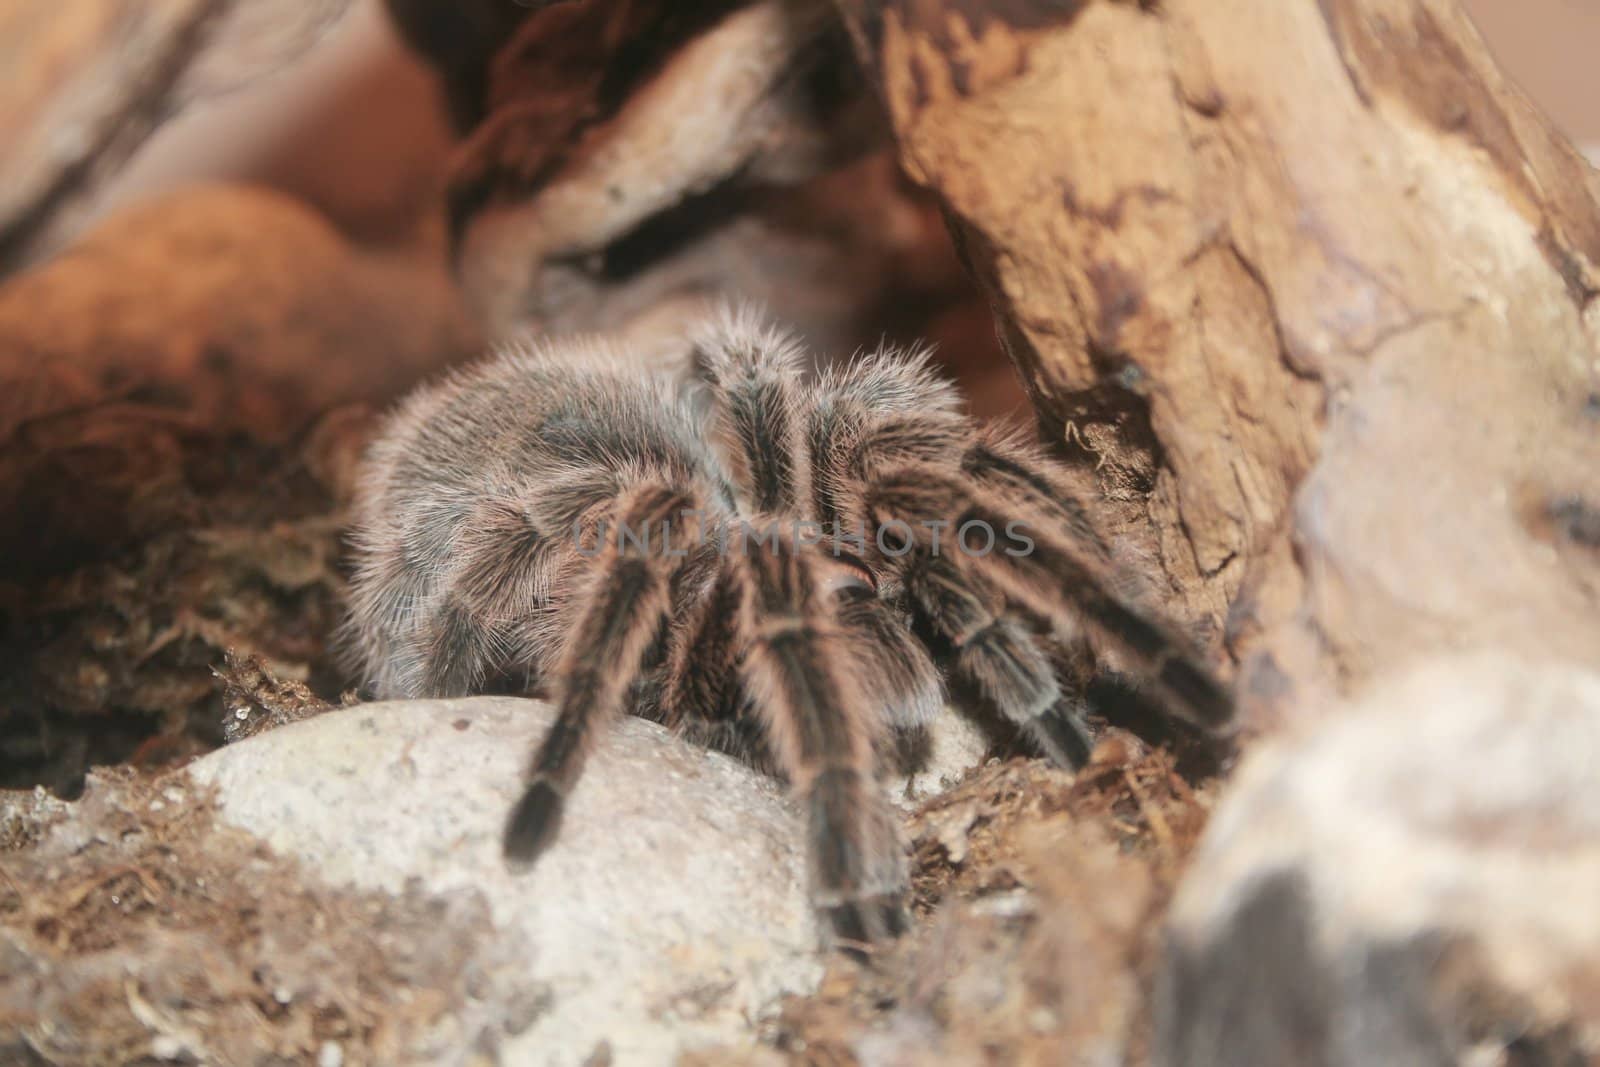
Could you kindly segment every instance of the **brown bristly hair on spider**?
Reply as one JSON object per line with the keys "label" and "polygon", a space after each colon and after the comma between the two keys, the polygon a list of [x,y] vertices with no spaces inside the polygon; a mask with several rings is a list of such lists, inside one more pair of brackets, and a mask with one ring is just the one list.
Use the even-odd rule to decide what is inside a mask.
{"label": "brown bristly hair on spider", "polygon": [[1152,701],[1206,731],[1225,734],[1233,719],[1231,697],[1178,632],[1146,602],[1094,520],[1093,501],[1032,443],[971,421],[923,352],[886,348],[810,375],[804,347],[749,308],[724,308],[696,332],[694,373],[684,382],[634,372],[599,340],[517,345],[416,394],[393,415],[369,454],[355,511],[349,649],[377,698],[467,695],[505,678],[552,694],[558,712],[503,832],[507,860],[529,864],[553,841],[592,742],[615,717],[633,710],[786,778],[806,814],[812,898],[842,944],[867,947],[904,929],[907,865],[895,818],[876,779],[894,734],[922,727],[943,710],[946,673],[1005,716],[1055,764],[1078,766],[1089,754],[1089,684],[1109,657],[1143,678]]}

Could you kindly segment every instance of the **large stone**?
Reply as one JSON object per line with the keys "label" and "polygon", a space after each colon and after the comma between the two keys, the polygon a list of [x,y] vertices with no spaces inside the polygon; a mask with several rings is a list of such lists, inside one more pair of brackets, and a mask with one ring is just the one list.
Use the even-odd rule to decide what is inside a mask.
{"label": "large stone", "polygon": [[558,841],[526,875],[509,872],[499,853],[501,824],[520,787],[529,753],[551,720],[547,704],[504,698],[364,705],[282,728],[204,758],[189,769],[195,781],[215,787],[219,818],[262,838],[329,884],[400,894],[409,887],[442,897],[475,892],[486,901],[495,934],[481,939],[483,999],[500,999],[505,1014],[531,1013],[531,1023],[499,1048],[504,1064],[578,1064],[606,1042],[614,1064],[661,1063],[683,1049],[745,1037],[782,994],[807,990],[819,978],[818,933],[805,893],[800,838],[793,811],[778,784],[728,758],[681,743],[653,724],[632,718],[607,728],[569,805]]}
{"label": "large stone", "polygon": [[1157,1009],[1160,1063],[1190,1067],[1251,1063],[1360,1064],[1581,1063],[1600,1056],[1600,677],[1570,666],[1479,654],[1441,660],[1377,687],[1364,700],[1295,735],[1264,745],[1249,758],[1220,805],[1174,903]]}
{"label": "large stone", "polygon": [[[122,767],[92,774],[83,797],[69,805],[37,793],[0,793],[0,1063],[47,1061],[106,1067],[149,1061],[537,1067],[586,1063],[659,1064],[701,1047],[756,1047],[782,996],[814,989],[825,958],[807,894],[798,810],[778,782],[636,718],[608,724],[571,799],[560,838],[529,873],[512,873],[500,857],[499,834],[535,744],[552,721],[548,704],[506,697],[357,705],[256,733],[183,769],[152,778]],[[983,755],[983,736],[953,716],[942,718],[917,775],[884,786],[909,808]]]}

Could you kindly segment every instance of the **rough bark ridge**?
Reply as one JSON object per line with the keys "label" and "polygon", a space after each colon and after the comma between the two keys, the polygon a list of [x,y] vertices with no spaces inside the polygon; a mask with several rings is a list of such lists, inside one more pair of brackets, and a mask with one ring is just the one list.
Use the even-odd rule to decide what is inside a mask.
{"label": "rough bark ridge", "polygon": [[986,288],[1049,434],[1098,468],[1110,493],[1149,518],[1161,567],[1194,616],[1220,623],[1251,711],[1277,715],[1439,646],[1483,644],[1591,659],[1600,653],[1600,307],[1600,216],[1596,176],[1500,74],[1454,0],[1203,0],[964,3],[953,0],[840,0],[840,6],[890,112],[905,168],[940,197],[971,266]]}

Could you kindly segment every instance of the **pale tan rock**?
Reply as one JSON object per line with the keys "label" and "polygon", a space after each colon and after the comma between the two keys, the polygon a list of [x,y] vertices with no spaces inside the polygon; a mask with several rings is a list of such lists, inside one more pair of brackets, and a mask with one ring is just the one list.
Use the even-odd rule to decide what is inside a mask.
{"label": "pale tan rock", "polygon": [[678,742],[656,725],[630,718],[607,730],[568,806],[559,840],[529,874],[511,872],[499,852],[502,823],[520,788],[528,756],[552,718],[548,704],[504,698],[362,705],[276,730],[208,756],[189,769],[194,781],[215,788],[220,819],[258,836],[329,884],[398,893],[411,882],[430,895],[481,894],[496,931],[527,946],[526,959],[498,960],[485,942],[484,997],[511,996],[532,979],[549,985],[551,1003],[525,1031],[507,1038],[500,1055],[506,1065],[580,1064],[603,1039],[618,1065],[668,1062],[679,1051],[741,1037],[786,994],[809,989],[820,974],[818,935],[806,893],[798,822],[779,785],[734,761]]}
{"label": "pale tan rock", "polygon": [[1443,658],[1374,686],[1358,703],[1332,711],[1320,723],[1262,745],[1244,762],[1217,809],[1171,908],[1168,946],[1157,1010],[1165,1065],[1297,1062],[1330,1064],[1495,1062],[1511,1042],[1548,1062],[1584,1062],[1600,1053],[1600,748],[1600,675],[1553,660],[1522,660],[1487,651]]}

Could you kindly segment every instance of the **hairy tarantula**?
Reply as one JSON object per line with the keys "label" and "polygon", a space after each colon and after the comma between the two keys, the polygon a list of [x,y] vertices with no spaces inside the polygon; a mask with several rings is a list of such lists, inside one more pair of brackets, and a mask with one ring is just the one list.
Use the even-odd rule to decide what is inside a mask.
{"label": "hairy tarantula", "polygon": [[560,709],[504,831],[506,857],[528,863],[551,841],[597,730],[630,708],[786,776],[807,816],[812,897],[842,941],[867,944],[903,929],[907,865],[895,818],[876,780],[878,760],[896,731],[924,724],[943,708],[942,671],[989,701],[1060,765],[1077,766],[1087,755],[1085,687],[1105,653],[1147,677],[1159,705],[1208,730],[1228,725],[1232,701],[1172,628],[1132,598],[1108,545],[1062,471],[1027,444],[972,423],[921,354],[883,350],[810,377],[803,347],[750,310],[724,310],[693,337],[697,372],[686,383],[631,370],[599,341],[571,341],[514,348],[414,395],[393,417],[369,453],[356,511],[350,640],[379,698],[469,694],[503,682],[550,692]]}

